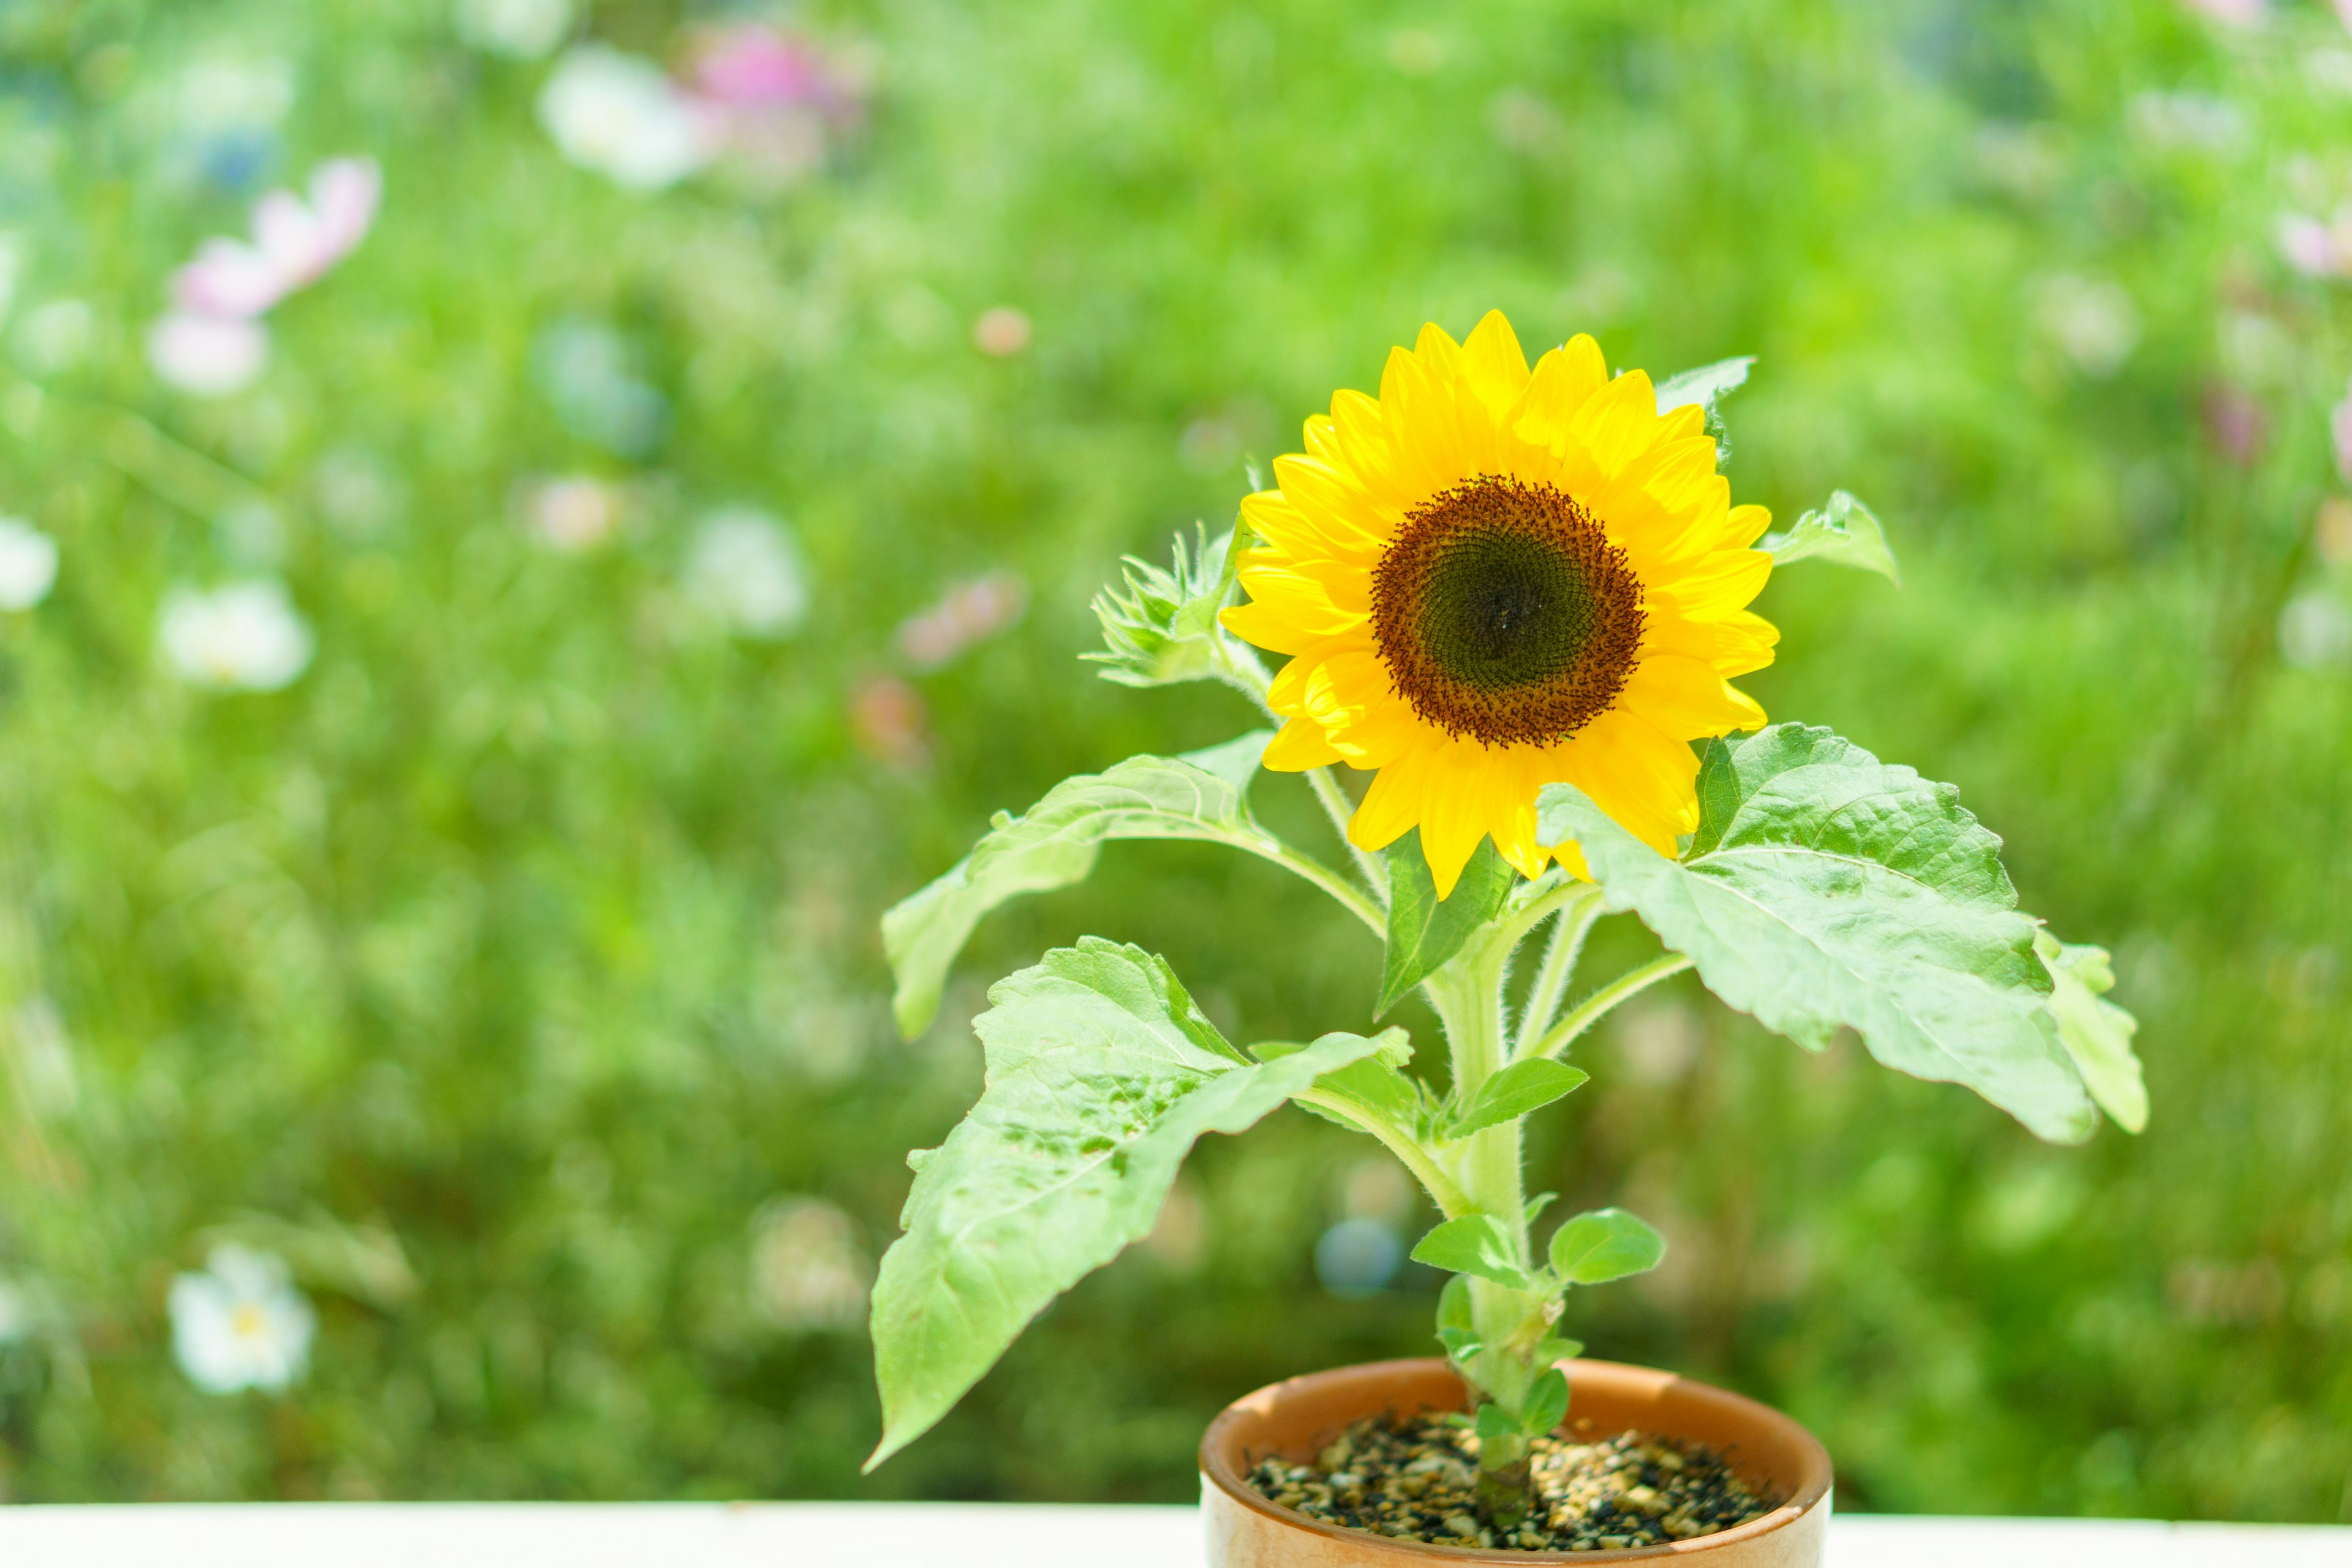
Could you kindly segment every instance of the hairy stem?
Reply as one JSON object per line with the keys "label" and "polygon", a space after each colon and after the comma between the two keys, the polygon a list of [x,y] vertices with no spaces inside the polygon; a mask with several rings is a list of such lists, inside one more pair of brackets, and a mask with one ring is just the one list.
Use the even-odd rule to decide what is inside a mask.
{"label": "hairy stem", "polygon": [[1357,847],[1349,834],[1349,821],[1354,810],[1328,766],[1307,770],[1306,777],[1343,844],[1347,845],[1361,873],[1378,899],[1385,903],[1390,896],[1386,868],[1377,856]]}
{"label": "hairy stem", "polygon": [[1592,889],[1587,897],[1561,908],[1517,1031],[1514,1060],[1528,1057],[1530,1047],[1552,1023],[1576,969],[1587,935],[1604,910],[1597,889]]}
{"label": "hairy stem", "polygon": [[1532,1048],[1520,1051],[1521,1058],[1556,1056],[1616,1005],[1656,984],[1693,967],[1693,961],[1685,955],[1670,952],[1622,975],[1596,991],[1538,1039]]}
{"label": "hairy stem", "polygon": [[1447,1219],[1471,1212],[1471,1204],[1463,1189],[1433,1154],[1403,1131],[1385,1122],[1367,1117],[1347,1102],[1316,1089],[1295,1096],[1297,1100],[1341,1119],[1383,1143],[1426,1189]]}

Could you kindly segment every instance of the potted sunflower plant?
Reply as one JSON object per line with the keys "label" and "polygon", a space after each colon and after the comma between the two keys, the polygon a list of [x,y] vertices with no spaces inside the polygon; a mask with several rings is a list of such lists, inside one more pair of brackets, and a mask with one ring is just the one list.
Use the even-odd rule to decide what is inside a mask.
{"label": "potted sunflower plant", "polygon": [[[2048,1141],[2087,1139],[2100,1110],[2137,1131],[2147,1101],[2104,952],[2061,942],[2019,908],[1994,837],[1939,784],[1822,729],[1775,723],[1730,681],[1771,661],[1779,634],[1748,607],[1775,567],[1814,557],[1895,574],[1876,519],[1843,492],[1779,535],[1759,506],[1731,504],[1717,400],[1746,377],[1745,359],[1667,379],[1609,372],[1590,336],[1528,359],[1499,312],[1458,343],[1433,325],[1388,359],[1377,397],[1342,390],[1223,540],[1185,546],[1098,598],[1107,678],[1134,687],[1212,679],[1238,689],[1269,722],[1223,745],[1065,780],[1020,816],[1001,814],[968,858],[884,918],[898,1025],[911,1036],[932,1021],[947,973],[978,921],[1006,899],[1084,879],[1108,839],[1206,840],[1257,856],[1315,884],[1383,947],[1381,988],[1361,1016],[1310,1042],[1234,1042],[1209,1020],[1160,956],[1093,935],[998,982],[973,1024],[987,1058],[984,1092],[940,1147],[909,1154],[916,1179],[873,1295],[872,1329],[886,1428],[870,1468],[936,1422],[1052,1299],[1150,1230],[1182,1158],[1203,1132],[1239,1133],[1287,1100],[1379,1141],[1417,1179],[1442,1216],[1412,1253],[1451,1276],[1435,1304],[1436,1356],[1307,1374],[1240,1398],[1210,1428],[1201,1452],[1211,1563],[1246,1566],[1706,1552],[1722,1564],[1817,1563],[1831,1490],[1827,1455],[1800,1426],[1763,1405],[1665,1373],[1579,1358],[1571,1293],[1655,1266],[1665,1243],[1644,1221],[1614,1206],[1555,1219],[1523,1186],[1522,1124],[1587,1080],[1567,1058],[1612,1007],[1685,969],[1724,1002],[1812,1051],[1851,1028],[1885,1066],[1970,1088]],[[1304,773],[1335,828],[1336,855],[1286,842],[1252,813],[1248,790],[1260,771]],[[1662,957],[1579,988],[1579,958],[1597,920],[1630,912],[1657,935]],[[1417,989],[1441,1021],[1444,1082],[1418,1068],[1441,1053],[1378,1021]],[[1333,774],[1339,764],[1371,776],[1359,798]]]}

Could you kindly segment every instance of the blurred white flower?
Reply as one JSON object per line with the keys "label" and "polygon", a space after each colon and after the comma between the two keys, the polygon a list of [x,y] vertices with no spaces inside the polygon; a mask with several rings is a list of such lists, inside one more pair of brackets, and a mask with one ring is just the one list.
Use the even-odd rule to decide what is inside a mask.
{"label": "blurred white flower", "polygon": [[939,602],[901,624],[897,635],[900,652],[917,670],[928,670],[942,667],[971,646],[1017,623],[1026,607],[1028,588],[1018,574],[1002,571],[951,585]]}
{"label": "blurred white flower", "polygon": [[223,56],[195,60],[183,70],[176,82],[177,118],[183,129],[199,133],[229,129],[274,126],[285,117],[295,98],[294,70],[289,61],[276,57],[245,58]]}
{"label": "blurred white flower", "polygon": [[589,476],[576,475],[541,481],[527,492],[523,506],[527,524],[544,544],[564,553],[581,552],[602,543],[617,530],[623,509],[620,491]]}
{"label": "blurred white flower", "polygon": [[731,507],[710,513],[701,524],[684,574],[688,595],[716,613],[740,635],[761,638],[782,638],[799,629],[810,605],[806,573],[790,532],[780,521],[754,507]]}
{"label": "blurred white flower", "polygon": [[249,386],[266,365],[269,341],[265,328],[254,321],[173,312],[159,320],[150,330],[146,343],[151,365],[164,381],[180,389],[202,396],[225,396]]}
{"label": "blurred white flower", "polygon": [[24,1292],[11,1281],[0,1279],[0,1344],[13,1343],[26,1337],[33,1325],[34,1312]]}
{"label": "blurred white flower", "polygon": [[31,608],[45,598],[55,582],[58,564],[58,550],[53,539],[20,518],[0,516],[0,611],[19,611]]}
{"label": "blurred white flower", "polygon": [[751,1221],[751,1283],[754,1309],[766,1322],[789,1331],[856,1330],[862,1323],[873,1271],[849,1216],[833,1204],[814,1197],[784,1196],[765,1204]]}
{"label": "blurred white flower", "polygon": [[2277,224],[2277,241],[2282,256],[2294,269],[2310,278],[2341,278],[2352,273],[2352,205],[2339,207],[2331,220],[2324,221],[2298,212],[2282,214]]}
{"label": "blurred white flower", "polygon": [[283,1390],[305,1373],[317,1323],[310,1302],[293,1288],[286,1263],[275,1256],[226,1242],[213,1249],[204,1273],[183,1273],[174,1278],[168,1298],[175,1356],[188,1378],[206,1393],[226,1394],[250,1387],[272,1391]]}
{"label": "blurred white flower", "polygon": [[2152,89],[2139,92],[2129,102],[2126,121],[2135,137],[2147,145],[2159,150],[2188,149],[2223,154],[2242,150],[2250,141],[2250,129],[2245,114],[2233,103],[2217,96],[2189,91],[2169,92]]}
{"label": "blurred white flower", "polygon": [[2281,654],[2290,665],[2307,669],[2339,666],[2352,659],[2352,612],[2337,595],[2326,590],[2311,590],[2296,595],[2284,608],[2277,629]]}
{"label": "blurred white flower", "polygon": [[2129,295],[2119,284],[2063,274],[2046,278],[2037,287],[2037,316],[2043,330],[2084,374],[2102,379],[2116,372],[2137,345],[2141,326]]}
{"label": "blurred white flower", "polygon": [[692,173],[708,159],[715,135],[707,115],[652,62],[593,43],[569,49],[548,79],[538,99],[538,116],[562,153],[575,164],[603,174],[626,188],[648,191],[665,188]]}
{"label": "blurred white flower", "polygon": [[293,606],[284,587],[275,581],[262,580],[232,584],[210,592],[181,587],[165,595],[158,638],[165,659],[176,673],[191,683],[217,689],[277,690],[288,686],[306,669],[314,650],[313,635]]}
{"label": "blurred white flower", "polygon": [[359,245],[372,226],[382,196],[381,172],[373,159],[341,157],[319,165],[311,174],[308,201],[289,189],[272,189],[254,207],[252,242],[217,237],[204,243],[194,258],[173,276],[173,296],[183,310],[211,318],[243,319],[265,313],[289,294],[316,280]]}
{"label": "blurred white flower", "polygon": [[2268,0],[2185,0],[2191,8],[2229,25],[2242,26],[2257,26],[2267,18]]}
{"label": "blurred white flower", "polygon": [[536,59],[547,54],[561,41],[572,25],[574,9],[571,0],[458,0],[456,12],[457,31],[471,47],[516,59]]}

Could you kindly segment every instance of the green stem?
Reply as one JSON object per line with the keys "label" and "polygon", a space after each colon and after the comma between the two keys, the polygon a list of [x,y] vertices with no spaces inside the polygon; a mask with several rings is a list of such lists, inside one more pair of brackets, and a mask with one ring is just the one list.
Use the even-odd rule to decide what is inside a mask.
{"label": "green stem", "polygon": [[1293,1097],[1297,1100],[1341,1119],[1381,1142],[1423,1185],[1447,1219],[1470,1212],[1471,1205],[1461,1186],[1445,1172],[1433,1154],[1403,1131],[1381,1121],[1368,1118],[1340,1099],[1312,1089]]}
{"label": "green stem", "polygon": [[1349,834],[1349,823],[1354,809],[1328,766],[1307,770],[1306,777],[1343,844],[1347,846],[1375,896],[1385,904],[1390,896],[1386,868],[1378,857],[1357,847]]}
{"label": "green stem", "polygon": [[1656,984],[1693,967],[1693,960],[1680,953],[1668,953],[1622,975],[1596,991],[1535,1042],[1533,1048],[1524,1048],[1517,1054],[1520,1059],[1558,1055],[1601,1016],[1624,1001]]}
{"label": "green stem", "polygon": [[1526,1057],[1529,1045],[1551,1025],[1575,972],[1588,932],[1604,911],[1598,889],[1593,888],[1582,900],[1562,907],[1531,990],[1516,1036],[1515,1060]]}
{"label": "green stem", "polygon": [[1384,912],[1342,875],[1269,834],[1261,834],[1262,841],[1246,846],[1263,858],[1291,871],[1322,889],[1359,919],[1376,934],[1385,940],[1388,922]]}

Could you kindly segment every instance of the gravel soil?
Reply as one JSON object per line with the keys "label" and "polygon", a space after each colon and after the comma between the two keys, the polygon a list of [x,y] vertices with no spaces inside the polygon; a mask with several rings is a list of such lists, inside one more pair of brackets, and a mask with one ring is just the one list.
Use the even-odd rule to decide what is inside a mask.
{"label": "gravel soil", "polygon": [[1597,1441],[1559,1436],[1536,1439],[1531,1458],[1539,1506],[1518,1531],[1506,1535],[1480,1526],[1475,1504],[1478,1439],[1454,1418],[1433,1413],[1405,1418],[1374,1417],[1357,1423],[1322,1451],[1314,1465],[1292,1465],[1272,1458],[1258,1462],[1248,1478],[1253,1488],[1274,1503],[1310,1518],[1381,1535],[1442,1545],[1548,1551],[1605,1550],[1655,1544],[1710,1534],[1760,1517],[1777,1504],[1753,1494],[1717,1453],[1705,1447],[1632,1431]]}

